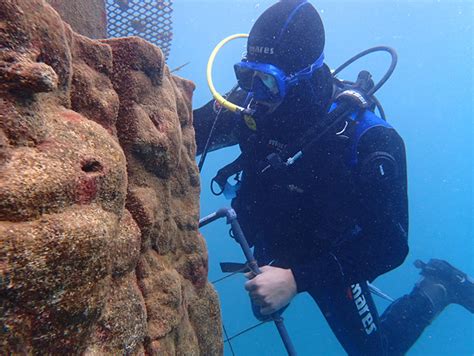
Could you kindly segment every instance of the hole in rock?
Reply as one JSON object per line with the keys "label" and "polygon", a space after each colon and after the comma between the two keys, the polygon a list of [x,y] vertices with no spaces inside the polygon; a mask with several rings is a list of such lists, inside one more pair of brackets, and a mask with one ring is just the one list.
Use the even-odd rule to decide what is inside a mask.
{"label": "hole in rock", "polygon": [[90,160],[83,163],[82,168],[83,171],[87,173],[101,172],[103,169],[103,167],[100,162],[99,162],[95,160]]}

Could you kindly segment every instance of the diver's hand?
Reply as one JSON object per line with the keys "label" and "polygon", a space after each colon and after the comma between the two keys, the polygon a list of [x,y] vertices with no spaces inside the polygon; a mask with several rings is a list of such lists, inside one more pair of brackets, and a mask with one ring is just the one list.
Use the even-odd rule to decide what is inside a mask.
{"label": "diver's hand", "polygon": [[256,305],[261,307],[260,312],[264,315],[268,315],[273,313],[286,306],[297,293],[296,283],[293,275],[291,269],[286,269],[269,266],[264,266],[260,268],[262,273],[256,276],[251,272],[246,274],[246,277],[251,279],[245,283],[245,288],[249,293],[252,300]]}

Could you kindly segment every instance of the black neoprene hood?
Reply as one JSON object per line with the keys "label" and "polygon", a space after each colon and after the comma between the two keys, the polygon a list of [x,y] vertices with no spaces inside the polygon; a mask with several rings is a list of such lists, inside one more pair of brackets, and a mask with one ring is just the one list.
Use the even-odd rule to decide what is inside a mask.
{"label": "black neoprene hood", "polygon": [[324,50],[325,36],[323,24],[317,11],[309,2],[300,0],[281,0],[266,10],[256,21],[250,33],[247,45],[247,57],[248,61],[273,64],[283,70],[288,74],[293,73],[310,65],[316,61]]}

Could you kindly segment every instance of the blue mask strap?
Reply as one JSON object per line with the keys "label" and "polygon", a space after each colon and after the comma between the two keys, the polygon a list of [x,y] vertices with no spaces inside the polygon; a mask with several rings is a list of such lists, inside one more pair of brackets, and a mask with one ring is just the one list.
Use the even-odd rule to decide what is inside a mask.
{"label": "blue mask strap", "polygon": [[322,67],[323,66],[325,57],[325,56],[323,51],[320,56],[311,66],[311,70],[313,71]]}
{"label": "blue mask strap", "polygon": [[286,21],[280,32],[280,33],[276,42],[279,43],[282,36],[287,29],[291,21],[301,7],[307,3],[307,1],[305,0],[300,4],[291,12]]}
{"label": "blue mask strap", "polygon": [[314,63],[291,76],[288,82],[289,86],[290,85],[296,84],[299,80],[309,79],[315,71],[323,66],[325,57],[324,52],[323,52]]}
{"label": "blue mask strap", "polygon": [[323,52],[314,63],[298,72],[297,72],[293,75],[295,76],[312,75],[314,71],[322,67],[323,66],[325,57],[324,52]]}

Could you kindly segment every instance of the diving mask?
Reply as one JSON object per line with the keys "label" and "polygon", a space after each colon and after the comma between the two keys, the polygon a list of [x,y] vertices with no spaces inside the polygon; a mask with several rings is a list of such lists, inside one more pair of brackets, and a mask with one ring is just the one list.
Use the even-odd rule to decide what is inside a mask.
{"label": "diving mask", "polygon": [[252,93],[255,100],[264,102],[273,103],[281,102],[286,95],[290,87],[296,85],[302,80],[310,79],[314,72],[323,66],[324,58],[324,54],[320,54],[322,55],[311,65],[293,74],[287,76],[285,72],[272,64],[268,64],[255,62],[251,62],[244,60],[234,65],[234,71],[240,87],[244,90]]}

